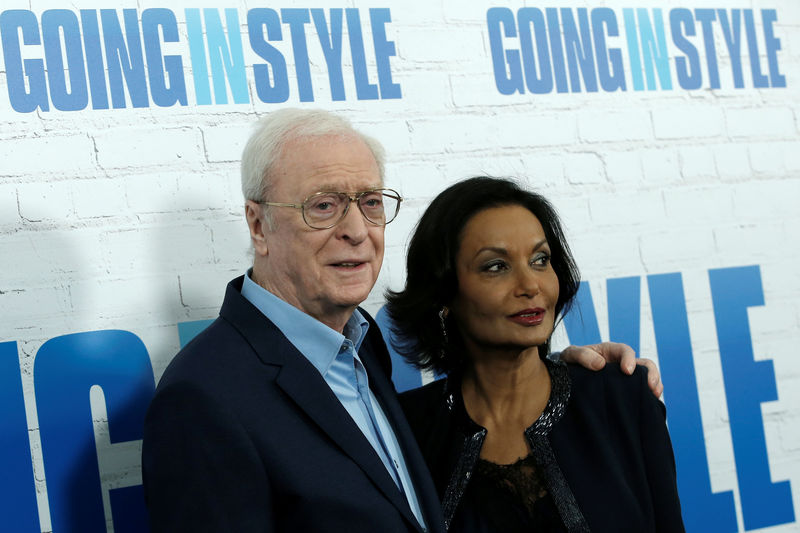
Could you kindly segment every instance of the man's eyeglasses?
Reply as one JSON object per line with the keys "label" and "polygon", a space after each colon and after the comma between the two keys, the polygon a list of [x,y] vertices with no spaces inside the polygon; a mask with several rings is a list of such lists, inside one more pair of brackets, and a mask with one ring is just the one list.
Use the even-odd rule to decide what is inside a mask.
{"label": "man's eyeglasses", "polygon": [[272,202],[263,201],[258,203],[262,205],[300,209],[305,223],[313,229],[327,229],[336,225],[346,216],[351,202],[356,202],[358,208],[366,220],[375,226],[383,226],[391,222],[397,215],[402,198],[397,192],[391,189],[380,188],[355,193],[337,192],[318,192],[308,197],[300,204]]}

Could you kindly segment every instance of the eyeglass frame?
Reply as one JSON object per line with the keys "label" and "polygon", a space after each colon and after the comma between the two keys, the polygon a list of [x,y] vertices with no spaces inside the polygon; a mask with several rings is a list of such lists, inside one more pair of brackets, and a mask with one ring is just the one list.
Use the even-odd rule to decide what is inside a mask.
{"label": "eyeglass frame", "polygon": [[[346,216],[349,211],[350,204],[355,202],[359,211],[367,222],[378,227],[382,227],[387,225],[394,220],[399,212],[400,207],[404,199],[396,190],[388,188],[375,188],[351,193],[342,191],[320,191],[312,194],[307,197],[300,203],[291,203],[260,201],[256,202],[260,205],[279,207],[289,207],[301,210],[301,215],[305,224],[312,229],[317,230],[322,230],[329,229],[339,224]],[[311,198],[326,194],[339,194],[344,195],[349,199],[341,215],[334,223],[324,227],[313,227],[306,218],[304,206]],[[382,224],[377,223],[369,218],[364,212],[359,202],[362,197],[367,194],[381,191],[382,195],[391,197],[397,199],[397,207],[393,217]]]}

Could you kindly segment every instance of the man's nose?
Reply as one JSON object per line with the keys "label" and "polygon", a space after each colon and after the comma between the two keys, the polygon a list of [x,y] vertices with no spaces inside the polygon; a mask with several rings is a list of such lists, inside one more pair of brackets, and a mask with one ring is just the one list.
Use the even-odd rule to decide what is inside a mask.
{"label": "man's nose", "polygon": [[365,239],[368,233],[368,227],[369,223],[359,209],[356,201],[351,197],[349,208],[341,222],[336,227],[339,238],[349,240],[355,243],[359,243]]}

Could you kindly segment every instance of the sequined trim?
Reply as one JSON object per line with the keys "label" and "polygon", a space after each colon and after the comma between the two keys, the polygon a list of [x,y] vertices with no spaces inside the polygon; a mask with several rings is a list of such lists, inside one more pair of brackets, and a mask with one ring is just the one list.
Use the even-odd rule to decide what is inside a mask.
{"label": "sequined trim", "polygon": [[[551,379],[551,394],[543,414],[524,432],[534,456],[545,477],[551,494],[561,517],[568,531],[572,533],[584,533],[590,531],[551,449],[547,436],[558,421],[563,417],[570,398],[570,382],[568,370],[564,363],[545,360]],[[448,409],[459,419],[464,437],[457,463],[452,473],[443,497],[443,507],[446,528],[449,529],[459,503],[463,496],[481,450],[487,431],[469,418],[460,395],[459,379],[449,378],[445,387],[445,399]]]}

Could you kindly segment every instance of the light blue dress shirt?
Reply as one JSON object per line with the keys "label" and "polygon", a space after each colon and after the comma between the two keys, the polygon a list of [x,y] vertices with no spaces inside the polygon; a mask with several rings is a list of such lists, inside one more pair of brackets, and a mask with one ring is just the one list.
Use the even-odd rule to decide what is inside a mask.
{"label": "light blue dress shirt", "polygon": [[401,450],[395,434],[375,396],[370,389],[366,370],[358,355],[358,351],[370,325],[357,309],[345,325],[343,335],[277,297],[253,281],[248,270],[244,278],[241,294],[263,313],[312,364],[316,368],[377,453],[395,483],[407,499],[410,507],[421,526],[425,526],[418,500]]}

